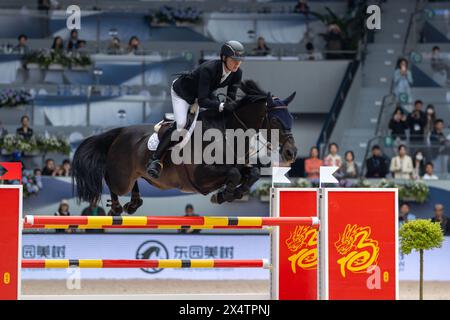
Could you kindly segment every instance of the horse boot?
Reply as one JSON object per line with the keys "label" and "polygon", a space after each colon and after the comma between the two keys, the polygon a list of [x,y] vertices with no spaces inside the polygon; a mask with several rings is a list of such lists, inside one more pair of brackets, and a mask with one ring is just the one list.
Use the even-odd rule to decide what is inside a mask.
{"label": "horse boot", "polygon": [[172,145],[177,143],[177,141],[171,141],[171,137],[172,133],[176,128],[176,123],[174,122],[163,134],[156,150],[152,155],[149,162],[147,166],[147,172],[149,176],[157,180],[160,176],[163,166],[161,159],[165,153]]}

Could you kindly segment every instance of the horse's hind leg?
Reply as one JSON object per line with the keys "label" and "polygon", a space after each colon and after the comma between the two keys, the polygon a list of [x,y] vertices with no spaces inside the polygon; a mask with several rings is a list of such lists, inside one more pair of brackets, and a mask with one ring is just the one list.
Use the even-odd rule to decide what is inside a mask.
{"label": "horse's hind leg", "polygon": [[136,180],[133,187],[131,194],[131,200],[125,204],[123,208],[126,213],[131,214],[135,213],[140,206],[142,206],[143,202],[142,197],[141,199],[140,194],[137,180]]}
{"label": "horse's hind leg", "polygon": [[117,194],[116,194],[111,191],[110,193],[111,195],[111,199],[108,199],[107,202],[107,206],[111,207],[111,208],[108,213],[108,215],[113,216],[120,216],[123,211],[123,209],[118,199],[118,198]]}

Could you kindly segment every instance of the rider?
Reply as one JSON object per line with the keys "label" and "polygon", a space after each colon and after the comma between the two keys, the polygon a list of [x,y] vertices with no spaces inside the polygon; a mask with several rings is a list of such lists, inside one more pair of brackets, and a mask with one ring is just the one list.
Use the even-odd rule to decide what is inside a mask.
{"label": "rider", "polygon": [[[232,112],[236,106],[235,98],[237,90],[242,78],[242,72],[239,67],[244,56],[244,47],[239,41],[228,41],[221,46],[220,60],[213,60],[204,62],[195,69],[189,73],[181,76],[174,81],[171,88],[172,103],[176,125],[172,125],[169,129],[165,131],[158,145],[157,150],[153,153],[147,166],[147,171],[150,176],[154,178],[159,178],[161,171],[163,167],[161,159],[165,152],[172,144],[171,137],[172,133],[175,129],[179,130],[184,129],[186,124],[188,111],[191,105],[197,100],[199,107],[210,109],[215,109],[222,113],[223,110]],[[228,86],[227,91],[227,96],[231,98],[222,103],[212,97],[212,93],[219,88],[225,87]]]}

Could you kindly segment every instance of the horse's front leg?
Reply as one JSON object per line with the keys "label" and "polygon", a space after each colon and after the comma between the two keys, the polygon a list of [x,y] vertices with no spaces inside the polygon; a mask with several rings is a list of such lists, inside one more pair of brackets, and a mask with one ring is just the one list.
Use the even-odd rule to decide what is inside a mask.
{"label": "horse's front leg", "polygon": [[225,188],[212,196],[210,201],[214,203],[220,204],[227,201],[230,202],[236,198],[234,196],[236,188],[238,187],[241,182],[242,177],[240,172],[238,168],[234,167],[222,166],[217,166],[217,170],[222,170],[225,177]]}
{"label": "horse's front leg", "polygon": [[241,171],[242,178],[241,183],[241,185],[237,188],[236,189],[234,193],[234,198],[237,199],[241,199],[244,195],[250,191],[251,186],[259,180],[260,176],[260,169],[256,167],[246,166]]}

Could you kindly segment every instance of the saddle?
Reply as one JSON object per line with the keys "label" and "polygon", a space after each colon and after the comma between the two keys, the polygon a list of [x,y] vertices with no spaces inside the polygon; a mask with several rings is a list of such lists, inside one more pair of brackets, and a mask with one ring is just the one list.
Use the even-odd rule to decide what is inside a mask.
{"label": "saddle", "polygon": [[[165,113],[163,120],[162,120],[154,126],[154,130],[157,134],[159,139],[161,139],[161,138],[164,133],[170,126],[174,124],[175,120],[174,115],[173,113]],[[194,103],[189,109],[187,117],[186,125],[184,129],[189,130],[195,119],[195,115],[199,107],[197,103]]]}

